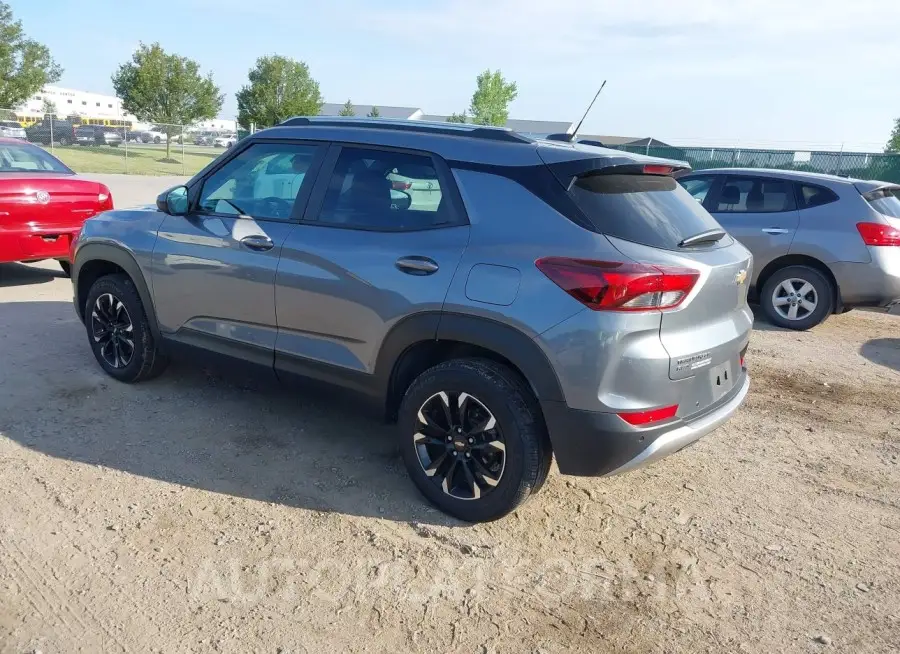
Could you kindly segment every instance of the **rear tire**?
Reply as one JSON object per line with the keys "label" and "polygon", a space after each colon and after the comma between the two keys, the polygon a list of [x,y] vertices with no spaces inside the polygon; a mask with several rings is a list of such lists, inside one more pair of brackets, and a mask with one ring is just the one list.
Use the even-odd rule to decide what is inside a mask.
{"label": "rear tire", "polygon": [[59,141],[58,141],[60,146],[64,147],[68,145],[69,145],[69,140],[65,137],[60,137]]}
{"label": "rear tire", "polygon": [[779,327],[795,330],[807,330],[819,324],[833,313],[835,289],[830,281],[823,273],[809,266],[797,265],[787,267],[773,273],[766,282],[760,296],[760,304],[768,320]]}
{"label": "rear tire", "polygon": [[552,459],[552,451],[538,403],[528,387],[506,366],[485,359],[457,359],[445,362],[426,370],[409,387],[401,404],[398,423],[401,455],[412,480],[425,497],[444,512],[468,522],[494,521],[513,511],[537,491],[546,478]]}
{"label": "rear tire", "polygon": [[151,379],[161,373],[167,365],[167,359],[158,351],[143,305],[132,280],[125,274],[115,274],[102,277],[95,281],[88,294],[84,311],[84,321],[90,346],[99,364],[108,375],[122,382],[131,383]]}

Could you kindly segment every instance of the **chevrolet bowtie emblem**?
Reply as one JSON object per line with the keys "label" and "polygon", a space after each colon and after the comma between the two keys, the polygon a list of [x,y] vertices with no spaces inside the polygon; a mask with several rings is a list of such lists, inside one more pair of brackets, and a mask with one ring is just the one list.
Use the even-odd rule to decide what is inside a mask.
{"label": "chevrolet bowtie emblem", "polygon": [[745,283],[747,278],[747,272],[744,268],[735,275],[735,281],[736,285],[741,285]]}

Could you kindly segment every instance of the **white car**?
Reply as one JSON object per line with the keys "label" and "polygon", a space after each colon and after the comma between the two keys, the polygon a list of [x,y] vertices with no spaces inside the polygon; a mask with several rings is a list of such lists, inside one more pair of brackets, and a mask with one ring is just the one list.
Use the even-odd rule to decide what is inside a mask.
{"label": "white car", "polygon": [[136,136],[135,141],[138,143],[154,143],[158,144],[167,142],[167,137],[166,133],[153,130],[145,130],[139,132]]}
{"label": "white car", "polygon": [[236,134],[222,134],[214,139],[213,144],[216,147],[230,148],[236,143],[238,139]]}
{"label": "white car", "polygon": [[25,129],[18,122],[9,120],[2,120],[0,123],[0,137],[21,139],[24,140],[27,138]]}

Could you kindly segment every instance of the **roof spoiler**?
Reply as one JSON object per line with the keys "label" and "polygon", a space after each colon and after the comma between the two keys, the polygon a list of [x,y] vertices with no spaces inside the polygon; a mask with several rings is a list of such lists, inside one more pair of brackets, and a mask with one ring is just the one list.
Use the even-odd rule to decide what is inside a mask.
{"label": "roof spoiler", "polygon": [[569,191],[578,177],[597,174],[640,174],[674,176],[678,176],[691,171],[690,165],[686,162],[649,157],[631,156],[610,156],[608,157],[591,157],[577,158],[554,162],[545,162],[562,186]]}
{"label": "roof spoiler", "polygon": [[873,192],[889,189],[900,189],[900,185],[893,183],[875,180],[869,181],[858,181],[854,182],[855,188],[863,195]]}

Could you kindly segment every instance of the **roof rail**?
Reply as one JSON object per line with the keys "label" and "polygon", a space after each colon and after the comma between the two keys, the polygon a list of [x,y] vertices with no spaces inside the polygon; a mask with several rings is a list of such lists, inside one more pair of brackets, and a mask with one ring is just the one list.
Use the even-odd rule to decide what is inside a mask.
{"label": "roof rail", "polygon": [[281,122],[278,126],[286,127],[321,126],[384,129],[469,137],[490,140],[517,143],[533,143],[533,140],[508,128],[494,127],[455,123],[446,123],[416,120],[397,120],[377,118],[299,117],[294,117]]}

